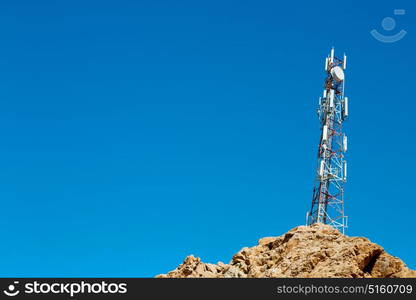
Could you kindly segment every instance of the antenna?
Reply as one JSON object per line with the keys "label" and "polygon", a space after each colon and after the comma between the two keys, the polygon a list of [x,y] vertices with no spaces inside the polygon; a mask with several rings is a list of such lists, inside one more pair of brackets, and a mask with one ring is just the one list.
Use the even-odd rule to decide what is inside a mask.
{"label": "antenna", "polygon": [[318,110],[317,111],[321,126],[321,135],[318,150],[318,160],[315,183],[313,193],[311,210],[307,214],[307,224],[322,223],[330,225],[344,233],[347,226],[347,218],[344,214],[344,185],[346,181],[347,171],[347,163],[344,156],[347,149],[347,137],[344,133],[342,127],[343,123],[348,116],[348,98],[344,96],[344,88],[346,61],[346,55],[344,54],[342,59],[336,58],[334,48],[332,48],[330,54],[325,60],[325,64],[326,78],[324,84],[323,98],[320,98]]}

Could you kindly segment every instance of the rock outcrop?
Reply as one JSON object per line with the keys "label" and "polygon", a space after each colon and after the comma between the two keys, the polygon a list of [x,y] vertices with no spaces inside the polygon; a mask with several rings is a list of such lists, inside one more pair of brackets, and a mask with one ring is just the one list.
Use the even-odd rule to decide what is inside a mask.
{"label": "rock outcrop", "polygon": [[382,247],[362,237],[348,237],[328,225],[320,224],[315,224],[311,226],[299,226],[278,237],[267,237],[259,240],[258,245],[250,248],[246,247],[235,254],[229,264],[220,263],[214,264],[203,263],[199,258],[188,256],[180,266],[171,272],[156,276],[160,278],[227,278],[300,277],[304,278],[317,277],[324,278],[333,277],[356,278],[371,278],[416,277],[416,271],[410,270],[401,260],[386,253]]}

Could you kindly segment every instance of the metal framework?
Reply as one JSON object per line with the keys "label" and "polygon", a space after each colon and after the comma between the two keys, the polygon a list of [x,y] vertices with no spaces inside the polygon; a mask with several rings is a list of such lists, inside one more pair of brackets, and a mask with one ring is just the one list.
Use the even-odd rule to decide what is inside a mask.
{"label": "metal framework", "polygon": [[344,90],[345,84],[344,71],[346,67],[346,55],[341,59],[334,56],[334,49],[332,48],[330,54],[325,61],[325,65],[326,77],[324,85],[323,97],[319,97],[319,106],[317,112],[321,125],[321,135],[318,150],[318,164],[316,174],[315,187],[314,185],[311,210],[307,214],[307,224],[320,223],[328,224],[344,233],[347,226],[347,218],[344,214],[344,185],[346,181],[347,173],[347,164],[344,156],[347,149],[347,138],[343,131],[342,125],[344,121],[348,116],[348,98],[344,96]]}

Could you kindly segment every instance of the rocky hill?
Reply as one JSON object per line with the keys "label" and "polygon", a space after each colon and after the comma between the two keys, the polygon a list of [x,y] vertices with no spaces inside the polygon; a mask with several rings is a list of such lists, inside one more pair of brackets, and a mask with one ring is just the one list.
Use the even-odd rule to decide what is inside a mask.
{"label": "rocky hill", "polygon": [[416,277],[416,271],[408,269],[401,260],[386,253],[382,247],[362,237],[349,237],[342,234],[328,225],[320,224],[315,224],[311,226],[299,226],[278,237],[267,237],[259,240],[258,245],[250,248],[246,247],[235,254],[229,264],[220,263],[214,264],[204,263],[198,258],[189,255],[181,265],[171,272],[156,276],[160,278],[193,278],[197,277],[212,278],[231,278],[236,277],[249,278],[272,277],[340,277],[356,278],[405,277]]}

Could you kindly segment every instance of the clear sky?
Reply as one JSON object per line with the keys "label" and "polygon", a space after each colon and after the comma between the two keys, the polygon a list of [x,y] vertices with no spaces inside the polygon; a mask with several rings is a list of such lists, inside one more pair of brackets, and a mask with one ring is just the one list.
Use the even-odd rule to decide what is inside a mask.
{"label": "clear sky", "polygon": [[[0,198],[1,204],[0,233],[3,242],[0,248],[0,276],[152,276],[174,269],[188,253],[200,256],[207,262],[228,261],[241,247],[255,245],[260,237],[281,235],[295,226],[304,224],[306,211],[310,210],[320,124],[315,113],[324,78],[324,59],[333,45],[337,54],[347,53],[346,92],[350,99],[350,118],[345,126],[349,139],[349,180],[346,186],[346,212],[349,217],[349,235],[367,237],[416,269],[415,130],[415,1],[343,1],[294,1],[2,1],[0,5]],[[407,35],[397,43],[382,43],[369,35],[372,28],[387,36],[406,29]],[[388,32],[380,23],[385,17],[394,17],[397,26]],[[406,15],[393,15],[393,9],[406,9]]]}

